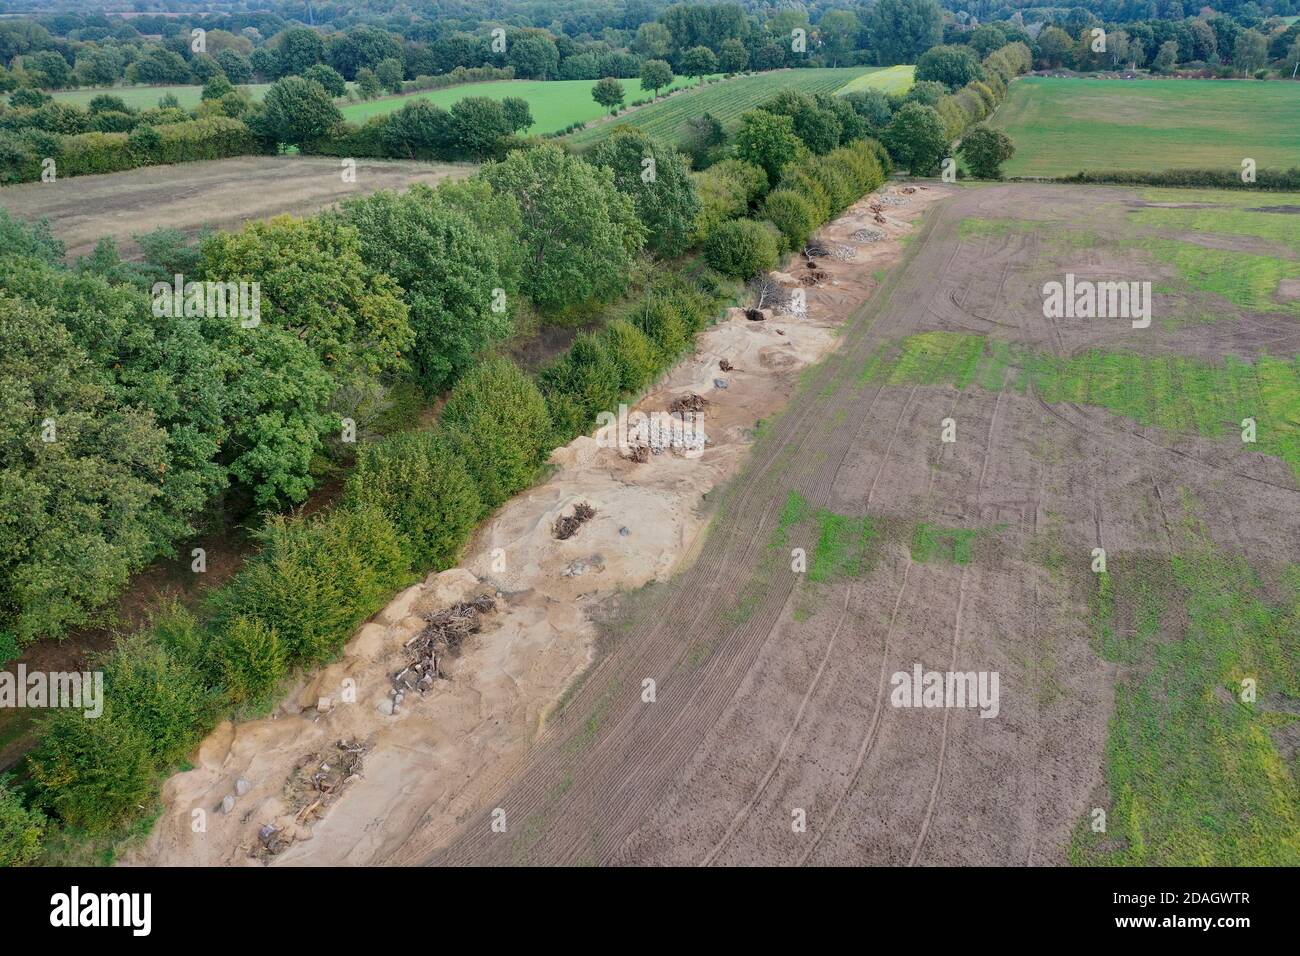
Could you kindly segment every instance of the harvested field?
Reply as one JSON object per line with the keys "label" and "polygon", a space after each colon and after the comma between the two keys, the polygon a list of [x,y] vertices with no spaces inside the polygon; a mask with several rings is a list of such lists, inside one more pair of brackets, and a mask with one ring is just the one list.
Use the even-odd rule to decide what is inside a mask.
{"label": "harvested field", "polygon": [[145,167],[119,173],[62,179],[53,184],[33,183],[0,187],[0,206],[24,220],[48,219],[55,236],[65,243],[70,259],[89,254],[100,239],[109,235],[117,240],[120,251],[128,258],[139,252],[130,236],[166,226],[194,234],[204,228],[233,229],[248,221],[281,214],[309,214],[352,196],[382,189],[404,188],[416,182],[435,183],[447,178],[463,178],[474,172],[474,165],[357,159],[355,183],[342,181],[340,160],[334,158],[287,156],[253,156],[166,166]]}

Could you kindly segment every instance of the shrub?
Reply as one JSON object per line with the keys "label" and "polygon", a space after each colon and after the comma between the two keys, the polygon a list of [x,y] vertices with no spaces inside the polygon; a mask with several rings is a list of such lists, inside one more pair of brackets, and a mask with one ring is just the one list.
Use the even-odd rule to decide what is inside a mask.
{"label": "shrub", "polygon": [[39,804],[57,815],[65,824],[94,833],[105,831],[130,816],[153,797],[153,786],[157,772],[150,740],[141,729],[119,714],[110,695],[100,716],[88,720],[80,709],[54,709],[43,725],[41,742],[27,760]]}
{"label": "shrub", "polygon": [[26,807],[18,794],[8,788],[6,778],[0,776],[0,867],[22,866],[34,862],[40,853],[47,819],[40,812]]}
{"label": "shrub", "polygon": [[1001,179],[1001,164],[1012,157],[1014,151],[1013,143],[1003,132],[981,125],[969,131],[963,137],[959,150],[974,176],[981,179]]}
{"label": "shrub", "polygon": [[832,199],[819,177],[814,175],[809,164],[797,164],[787,168],[779,185],[779,189],[792,191],[803,197],[813,209],[817,222],[823,222],[829,219],[832,213]]}
{"label": "shrub", "polygon": [[112,698],[118,715],[136,727],[148,742],[152,756],[160,767],[169,767],[186,755],[200,739],[215,712],[213,695],[208,691],[199,668],[175,655],[146,631],[125,638],[110,657],[105,668],[107,695]]}
{"label": "shrub", "polygon": [[775,225],[784,237],[788,248],[797,249],[803,246],[813,231],[819,224],[817,211],[803,195],[791,189],[777,189],[768,195],[763,206],[763,215]]}
{"label": "shrub", "polygon": [[653,379],[660,367],[654,344],[643,331],[625,319],[617,319],[610,322],[601,335],[604,347],[617,371],[620,392],[625,395],[636,394]]}
{"label": "shrub", "polygon": [[464,461],[467,471],[478,487],[482,512],[486,513],[532,482],[546,457],[551,426],[544,398],[533,381],[508,360],[499,358],[484,362],[466,374],[451,392],[441,418],[449,439]]}
{"label": "shrub", "polygon": [[584,432],[599,412],[614,410],[622,393],[620,368],[604,347],[602,339],[585,333],[577,338],[567,353],[540,373],[538,384],[545,398],[555,433],[559,441],[567,441]]}
{"label": "shrub", "polygon": [[290,666],[317,664],[334,658],[359,623],[375,611],[408,580],[409,568],[396,528],[377,506],[364,505],[352,508],[331,510],[326,516],[310,519],[276,516],[257,535],[262,548],[214,598],[217,628],[228,632],[237,617],[245,617],[277,632]]}
{"label": "shrub", "polygon": [[435,430],[395,434],[379,443],[362,448],[344,492],[345,506],[373,505],[382,510],[401,534],[401,543],[409,563],[419,571],[452,567],[472,531],[481,509],[477,488],[449,441]]}
{"label": "shrub", "polygon": [[747,279],[774,268],[778,260],[778,234],[774,226],[747,219],[740,219],[722,223],[706,241],[704,250],[705,258],[711,266],[724,275],[740,279]]}
{"label": "shrub", "polygon": [[213,640],[211,653],[217,672],[230,704],[235,707],[255,707],[267,703],[288,671],[287,652],[276,630],[262,621],[236,614],[224,622]]}

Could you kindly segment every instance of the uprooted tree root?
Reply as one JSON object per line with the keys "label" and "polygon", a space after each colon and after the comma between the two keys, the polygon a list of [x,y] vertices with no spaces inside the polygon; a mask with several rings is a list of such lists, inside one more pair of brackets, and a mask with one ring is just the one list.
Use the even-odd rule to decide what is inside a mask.
{"label": "uprooted tree root", "polygon": [[565,540],[572,537],[578,531],[582,524],[596,516],[596,509],[586,502],[581,502],[576,505],[572,516],[561,516],[556,520],[553,533],[556,539]]}
{"label": "uprooted tree root", "polygon": [[[367,743],[340,739],[332,749],[309,754],[300,761],[286,783],[284,790],[284,801],[296,825],[305,825],[315,816],[321,815],[352,784],[361,778],[365,753],[371,748]],[[260,828],[258,845],[250,853],[251,857],[265,861],[284,852],[294,843],[294,833],[268,822]]]}
{"label": "uprooted tree root", "polygon": [[458,655],[467,637],[480,631],[482,615],[495,609],[495,601],[491,596],[482,595],[468,602],[460,602],[430,614],[422,615],[427,624],[404,645],[406,664],[392,679],[394,691],[394,712],[398,711],[406,692],[416,691],[422,695],[432,687],[435,680],[448,678],[441,666],[446,657]]}

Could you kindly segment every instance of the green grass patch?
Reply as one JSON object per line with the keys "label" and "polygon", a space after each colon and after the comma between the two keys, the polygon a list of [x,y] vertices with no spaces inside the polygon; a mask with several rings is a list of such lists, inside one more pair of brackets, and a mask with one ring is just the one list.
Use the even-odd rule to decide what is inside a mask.
{"label": "green grass patch", "polygon": [[[119,97],[131,108],[142,110],[158,107],[160,98],[170,93],[178,100],[181,109],[195,110],[201,102],[202,85],[172,85],[167,86],[129,86],[57,91],[51,94],[55,100],[85,107],[96,96],[105,93]],[[242,88],[248,91],[255,102],[261,101],[271,84],[245,84]]]}
{"label": "green grass patch", "polygon": [[[1216,364],[1179,356],[1152,356],[1093,350],[1068,358],[1052,356],[1009,343],[993,342],[974,334],[942,332],[915,335],[879,349],[864,366],[859,378],[862,383],[949,385],[964,388],[972,383],[993,391],[1005,386],[1023,392],[1031,387],[1044,401],[1097,406],[1145,425],[1173,432],[1240,443],[1245,450],[1271,455],[1288,463],[1300,478],[1300,355],[1288,359],[1262,355],[1252,363],[1231,355]],[[1242,420],[1255,419],[1257,440],[1253,445],[1241,442]]]}
{"label": "green grass patch", "polygon": [[877,89],[890,94],[903,94],[910,90],[914,82],[915,65],[897,65],[889,67],[871,69],[847,83],[836,91],[840,95],[872,89]]}
{"label": "green grass patch", "polygon": [[1183,279],[1193,288],[1215,294],[1243,308],[1264,312],[1285,312],[1300,316],[1300,300],[1281,302],[1275,297],[1282,279],[1300,279],[1300,261],[1282,259],[1259,253],[1214,249],[1198,244],[1154,237],[1128,241],[1125,245],[1139,247],[1160,261],[1175,267]]}
{"label": "green grass patch", "polygon": [[684,133],[686,121],[708,112],[729,129],[734,129],[741,114],[758,106],[784,89],[804,93],[833,93],[870,71],[868,67],[850,68],[782,70],[737,77],[680,94],[628,113],[626,117],[572,134],[566,139],[577,147],[584,147],[609,135],[617,125],[625,124],[638,127],[654,138],[673,143]]}
{"label": "green grass patch", "polygon": [[[405,103],[416,100],[426,100],[447,110],[457,101],[469,97],[487,97],[498,101],[508,97],[520,97],[528,102],[535,122],[524,133],[538,135],[556,132],[579,122],[590,122],[606,115],[608,111],[592,99],[592,90],[597,80],[504,80],[468,84],[351,104],[340,109],[346,120],[356,123],[400,109]],[[639,91],[639,80],[622,80],[628,102],[651,95]],[[683,77],[676,77],[671,87],[663,89],[661,93],[682,88],[697,82]]]}
{"label": "green grass patch", "polygon": [[1013,81],[1005,101],[989,124],[1008,132],[1017,152],[1002,168],[1007,176],[1062,176],[1088,170],[1160,170],[1172,168],[1238,168],[1247,155],[1263,167],[1289,168],[1300,153],[1300,101],[1295,84],[1280,82],[1156,79],[1129,82],[1102,79],[1027,77]]}
{"label": "green grass patch", "polygon": [[[1105,780],[1109,793],[1107,833],[1093,833],[1088,818],[1078,825],[1068,856],[1075,865],[1220,866],[1300,864],[1300,796],[1295,765],[1287,767],[1270,732],[1295,718],[1300,701],[1300,664],[1295,637],[1300,633],[1300,566],[1292,565],[1281,573],[1281,599],[1265,598],[1259,574],[1241,558],[1216,553],[1202,542],[1169,561],[1147,557],[1114,566],[1101,582],[1092,613],[1106,659],[1132,665],[1132,672],[1118,682],[1105,757]],[[1259,693],[1254,703],[1242,700],[1243,679],[1254,679]]]}
{"label": "green grass patch", "polygon": [[914,528],[910,546],[912,559],[919,563],[941,562],[960,565],[970,564],[974,557],[975,545],[985,533],[985,529],[952,528],[942,527],[921,521]]}

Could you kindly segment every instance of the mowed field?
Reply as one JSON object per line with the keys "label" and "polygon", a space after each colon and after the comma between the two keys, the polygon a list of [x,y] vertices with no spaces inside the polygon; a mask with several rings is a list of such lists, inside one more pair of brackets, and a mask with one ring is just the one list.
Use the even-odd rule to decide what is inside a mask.
{"label": "mowed field", "polygon": [[853,67],[832,69],[783,70],[739,77],[695,91],[684,92],[661,103],[649,105],[616,119],[614,123],[601,124],[571,135],[567,140],[580,148],[608,136],[617,123],[636,126],[656,138],[672,141],[680,137],[685,129],[684,122],[708,112],[726,126],[732,129],[742,113],[755,107],[785,89],[809,94],[842,92],[845,87],[877,76],[884,89],[891,92],[901,83],[911,86],[911,67],[875,68]]}
{"label": "mowed field", "polygon": [[1091,170],[1159,170],[1171,168],[1240,168],[1243,158],[1253,158],[1259,166],[1287,168],[1300,164],[1300,83],[1245,80],[1124,80],[1028,77],[1013,81],[1009,94],[990,124],[1004,130],[1014,141],[1016,153],[1002,168],[1007,176],[1060,176]]}
{"label": "mowed field", "polygon": [[[133,86],[57,91],[52,94],[56,100],[85,106],[97,95],[108,94],[120,97],[129,107],[142,110],[156,107],[160,99],[167,94],[175,96],[182,108],[188,110],[197,108],[201,101],[202,85],[176,85],[172,86]],[[254,101],[261,101],[271,84],[247,84],[242,87],[248,91]]]}
{"label": "mowed field", "polygon": [[[592,91],[597,81],[583,80],[504,80],[461,85],[439,90],[427,91],[348,105],[341,108],[344,118],[356,123],[400,109],[405,103],[415,100],[425,100],[446,109],[461,99],[478,95],[498,100],[508,97],[518,97],[528,101],[535,123],[524,132],[537,135],[555,132],[578,122],[588,122],[606,115],[608,111],[592,99]],[[640,80],[634,78],[621,80],[625,91],[625,102],[650,98],[651,92],[640,90]],[[675,76],[672,86],[661,89],[660,94],[698,84],[698,80]]]}
{"label": "mowed field", "polygon": [[164,226],[194,234],[203,229],[234,229],[246,222],[282,214],[306,215],[350,197],[384,189],[401,189],[419,181],[432,184],[447,178],[463,178],[475,171],[475,165],[358,159],[355,183],[344,183],[338,158],[290,156],[251,156],[164,166],[146,167],[117,173],[59,179],[56,184],[32,183],[0,187],[0,206],[21,219],[48,221],[55,236],[65,243],[70,259],[90,253],[101,237],[113,237],[127,258],[139,252],[131,237]]}
{"label": "mowed field", "polygon": [[[1289,309],[1300,261],[1275,230],[1297,219],[1291,202],[1245,208],[1213,193],[1005,184],[962,189],[938,208],[867,305],[846,316],[837,352],[807,372],[789,409],[764,425],[747,467],[711,506],[708,536],[689,567],[669,584],[629,595],[611,612],[599,660],[557,708],[530,753],[429,859],[430,864],[669,864],[1300,865],[1300,329]],[[1128,318],[1054,319],[1043,315],[1043,283],[1070,274],[1093,281],[1152,281],[1152,324],[1136,329]],[[899,706],[897,676],[927,671],[998,675],[997,711],[983,718],[975,707]],[[1261,261],[1275,262],[1272,287],[1211,276],[1211,272],[1259,276]],[[835,288],[813,288],[808,299],[837,301]],[[1241,440],[1244,418],[1256,424],[1257,441]],[[511,822],[494,833],[494,811]]]}

